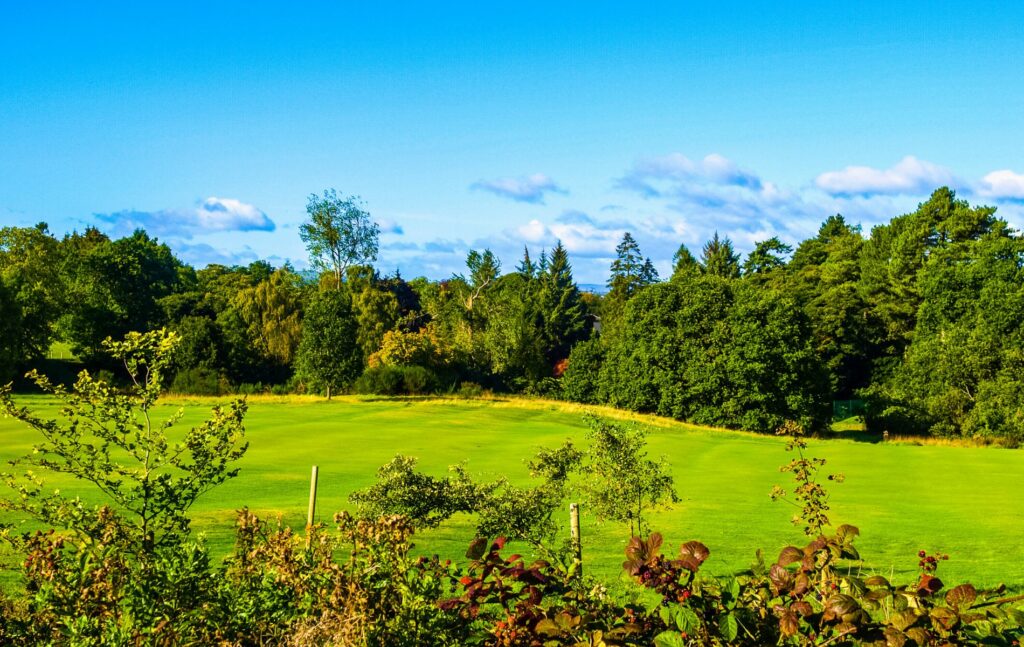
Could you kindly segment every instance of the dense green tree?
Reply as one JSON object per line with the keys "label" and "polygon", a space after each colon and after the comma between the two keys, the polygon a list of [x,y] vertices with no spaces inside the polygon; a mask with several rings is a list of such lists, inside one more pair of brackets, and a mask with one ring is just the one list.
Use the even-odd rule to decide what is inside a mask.
{"label": "dense green tree", "polygon": [[858,227],[848,225],[840,214],[829,218],[822,224],[816,237],[805,240],[798,247],[789,266],[788,291],[799,300],[811,322],[816,350],[828,369],[832,391],[836,398],[849,399],[868,384],[877,347],[878,327],[859,288],[861,255],[865,243]]}
{"label": "dense green tree", "polygon": [[[252,289],[262,282],[269,281],[275,269],[265,262],[259,261],[246,266],[230,268],[218,265],[211,265],[197,272],[197,285],[194,295],[183,295],[186,312],[169,317],[172,327],[182,335],[181,347],[188,348],[195,344],[198,352],[216,352],[216,371],[236,384],[274,382],[283,379],[280,362],[256,350],[257,343],[241,310],[242,304],[237,295]],[[215,330],[210,330],[196,322],[186,324],[187,328],[178,323],[185,316],[204,317],[214,322]],[[179,358],[179,368],[187,368],[191,365]],[[175,304],[171,301],[164,300],[165,309]],[[188,311],[187,302],[194,302],[194,309]],[[198,334],[193,343],[188,340]]]}
{"label": "dense green tree", "polygon": [[543,324],[542,337],[546,357],[550,365],[567,357],[572,346],[587,335],[586,315],[581,299],[579,290],[573,278],[572,271],[565,248],[560,240],[546,263],[546,269],[541,277],[538,297]]}
{"label": "dense green tree", "polygon": [[646,257],[640,273],[640,282],[642,286],[652,285],[660,280],[657,270],[649,257]]}
{"label": "dense green tree", "polygon": [[700,261],[700,266],[705,273],[724,278],[736,278],[740,275],[739,254],[734,251],[732,241],[727,237],[721,238],[716,230],[712,238],[704,245]]}
{"label": "dense green tree", "polygon": [[882,329],[879,341],[888,361],[878,368],[884,373],[897,365],[912,337],[922,299],[918,276],[929,257],[939,250],[977,239],[991,231],[996,222],[994,215],[995,209],[990,207],[971,207],[966,201],[957,199],[954,191],[944,187],[937,190],[914,212],[894,218],[887,224],[874,227],[865,245],[861,259],[861,276],[860,289],[871,308],[872,316],[880,322]]}
{"label": "dense green tree", "polygon": [[531,259],[528,247],[524,247],[524,254],[523,258],[517,266],[516,270],[526,278],[531,279],[536,276],[538,269],[536,264]]}
{"label": "dense green tree", "polygon": [[611,344],[601,370],[599,399],[619,406],[708,424],[770,432],[787,419],[798,420],[810,428],[822,428],[826,414],[826,396],[819,363],[811,345],[808,323],[794,300],[778,290],[764,290],[755,284],[735,284],[718,276],[707,275],[655,285],[628,302],[622,335]]}
{"label": "dense green tree", "polygon": [[525,278],[523,274],[516,272],[501,277],[495,282],[485,306],[486,329],[484,339],[489,369],[507,385],[531,384],[546,376],[551,371],[544,360],[542,333],[542,320],[537,301],[538,286],[535,281]]}
{"label": "dense green tree", "polygon": [[792,252],[792,247],[784,243],[776,236],[766,240],[757,242],[745,261],[743,265],[743,274],[748,275],[764,274],[784,267],[786,263],[784,256]]}
{"label": "dense green tree", "polygon": [[893,374],[877,381],[868,392],[873,401],[873,421],[882,426],[942,435],[1007,436],[1024,441],[1024,400],[1020,395],[1024,380],[1024,285],[1024,241],[998,220],[978,241],[963,241],[935,250],[924,263],[919,279],[921,305],[911,343]]}
{"label": "dense green tree", "polygon": [[342,290],[316,291],[306,305],[303,323],[303,335],[298,349],[297,364],[299,376],[313,389],[322,392],[330,399],[333,392],[337,392],[349,387],[360,374],[363,364],[363,352],[357,341],[357,322],[354,315],[349,294]]}
{"label": "dense green tree", "polygon": [[649,258],[645,260],[642,255],[638,244],[630,233],[626,232],[615,251],[616,255],[610,266],[610,276],[607,283],[609,290],[602,300],[600,313],[603,333],[612,336],[616,334],[626,302],[640,290],[658,281],[657,272]]}
{"label": "dense green tree", "polygon": [[286,266],[274,271],[268,278],[240,291],[232,302],[235,310],[245,326],[245,331],[254,351],[277,369],[276,379],[281,380],[290,372],[302,334],[301,320],[302,316],[302,278],[290,268]]}
{"label": "dense green tree", "polygon": [[501,264],[499,260],[490,249],[485,249],[482,253],[472,249],[467,256],[466,265],[470,272],[467,283],[475,290],[483,289],[494,281],[500,276]]}
{"label": "dense green tree", "polygon": [[300,237],[306,245],[313,266],[318,269],[333,272],[339,290],[347,267],[356,264],[368,264],[376,259],[379,247],[379,227],[362,207],[363,203],[355,196],[340,198],[334,189],[324,190],[322,197],[311,193],[307,205],[308,220],[300,226]]}
{"label": "dense green tree", "polygon": [[63,257],[60,242],[50,234],[46,223],[40,223],[34,227],[0,227],[0,274],[20,312],[20,324],[17,328],[17,337],[6,342],[10,344],[16,357],[23,361],[45,356],[56,334],[58,321],[66,305],[65,275],[62,271]]}
{"label": "dense green tree", "polygon": [[568,400],[590,404],[600,403],[600,381],[601,369],[605,353],[605,345],[602,338],[594,337],[576,344],[573,348],[568,359],[568,365],[561,381],[562,394]]}
{"label": "dense green tree", "polygon": [[180,289],[179,262],[167,246],[150,237],[144,231],[138,230],[130,236],[116,240],[102,240],[89,246],[85,254],[75,260],[71,269],[68,299],[68,323],[66,332],[75,352],[82,357],[97,359],[102,356],[102,341],[107,338],[121,339],[128,333],[151,330],[164,323],[160,300]]}
{"label": "dense green tree", "polygon": [[609,294],[622,295],[626,300],[641,287],[643,264],[643,258],[638,244],[630,232],[625,232],[622,239],[615,249],[615,257],[611,264],[610,271],[610,276],[607,283]]}
{"label": "dense green tree", "polygon": [[173,366],[182,369],[200,368],[218,372],[223,364],[220,331],[214,319],[204,316],[189,315],[174,320],[172,331],[176,333],[178,340],[173,358]]}
{"label": "dense green tree", "polygon": [[385,333],[395,328],[399,321],[401,315],[398,300],[392,292],[379,285],[375,280],[373,284],[353,293],[352,302],[358,325],[357,339],[365,359],[380,348]]}
{"label": "dense green tree", "polygon": [[21,352],[19,341],[22,336],[21,330],[22,320],[20,307],[15,297],[14,291],[7,287],[4,278],[0,275],[0,385],[4,384],[14,376],[17,365],[24,359]]}

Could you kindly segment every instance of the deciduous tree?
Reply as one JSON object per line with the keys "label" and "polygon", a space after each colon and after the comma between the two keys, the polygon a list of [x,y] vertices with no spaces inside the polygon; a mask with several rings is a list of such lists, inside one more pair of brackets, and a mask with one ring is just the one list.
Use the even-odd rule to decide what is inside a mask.
{"label": "deciduous tree", "polygon": [[357,264],[367,264],[376,260],[379,247],[379,226],[371,218],[369,213],[362,208],[363,204],[356,195],[341,199],[334,189],[327,189],[322,195],[310,194],[307,205],[307,221],[300,226],[300,237],[306,245],[313,266],[321,270],[333,272],[339,290],[347,267]]}

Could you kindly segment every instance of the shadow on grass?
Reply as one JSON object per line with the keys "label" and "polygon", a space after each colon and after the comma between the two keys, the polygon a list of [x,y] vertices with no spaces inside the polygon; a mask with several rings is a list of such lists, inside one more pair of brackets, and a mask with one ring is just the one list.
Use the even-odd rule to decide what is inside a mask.
{"label": "shadow on grass", "polygon": [[827,440],[848,440],[874,444],[883,442],[884,440],[882,433],[870,431],[862,429],[837,430],[833,429],[820,434],[816,437]]}
{"label": "shadow on grass", "polygon": [[451,395],[452,396],[438,395],[372,395],[370,396],[360,396],[360,401],[367,402],[406,402],[410,403],[423,402],[481,402],[504,403],[512,401],[507,398],[489,397],[483,398],[467,397]]}

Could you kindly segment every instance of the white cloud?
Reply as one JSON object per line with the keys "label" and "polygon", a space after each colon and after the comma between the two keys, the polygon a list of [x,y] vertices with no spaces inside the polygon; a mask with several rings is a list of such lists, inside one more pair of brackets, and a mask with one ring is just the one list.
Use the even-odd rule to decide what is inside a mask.
{"label": "white cloud", "polygon": [[559,240],[571,255],[590,258],[603,258],[612,255],[617,244],[629,226],[624,227],[622,222],[605,222],[597,221],[586,214],[578,211],[565,211],[548,225],[536,218],[512,230],[507,231],[498,240],[494,237],[480,241],[491,245],[498,249],[520,249],[523,243],[552,248]]}
{"label": "white cloud", "polygon": [[471,189],[486,191],[515,201],[536,204],[543,204],[546,193],[568,193],[565,189],[561,187],[551,178],[545,174],[537,173],[527,176],[501,178],[493,180],[480,180],[470,185]]}
{"label": "white cloud", "polygon": [[196,235],[226,232],[273,231],[276,225],[265,213],[253,205],[229,198],[220,198],[213,196],[201,201],[194,207],[151,211],[126,210],[107,214],[93,214],[96,219],[106,224],[113,235],[123,235],[141,228],[154,235],[175,238],[190,239]]}
{"label": "white cloud", "polygon": [[984,176],[980,183],[978,191],[980,196],[1001,200],[1008,200],[1019,201],[1024,200],[1024,174],[1019,174],[1007,169],[990,172]]}
{"label": "white cloud", "polygon": [[518,234],[524,241],[531,243],[539,243],[544,242],[548,231],[546,226],[539,220],[534,219],[516,229]]}
{"label": "white cloud", "polygon": [[955,187],[961,184],[949,169],[911,156],[907,156],[888,169],[880,169],[864,166],[848,166],[842,170],[822,173],[814,180],[817,187],[833,196],[878,195],[915,195],[926,194],[943,185]]}

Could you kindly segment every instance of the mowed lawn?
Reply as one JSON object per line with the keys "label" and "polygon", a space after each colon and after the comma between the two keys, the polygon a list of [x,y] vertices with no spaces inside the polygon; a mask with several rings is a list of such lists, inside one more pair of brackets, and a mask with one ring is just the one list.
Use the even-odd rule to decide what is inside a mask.
{"label": "mowed lawn", "polygon": [[[398,453],[418,457],[422,469],[443,476],[448,465],[464,461],[472,474],[484,480],[504,475],[518,483],[530,482],[525,462],[541,446],[554,447],[568,438],[585,444],[584,407],[534,400],[420,400],[339,398],[329,403],[315,398],[252,398],[246,424],[250,446],[238,478],[213,491],[193,509],[195,528],[205,534],[214,552],[225,555],[231,548],[234,512],[245,505],[266,517],[282,516],[284,522],[300,528],[304,522],[311,464],[320,465],[319,519],[328,520],[334,511],[346,508],[349,493],[373,482],[375,469]],[[862,532],[858,543],[868,571],[913,577],[920,549],[950,553],[950,561],[942,564],[939,575],[950,582],[969,580],[983,587],[1005,582],[1016,589],[1024,588],[1024,514],[1024,452],[1006,449],[867,443],[844,440],[811,440],[810,454],[828,459],[827,470],[845,473],[846,483],[832,484],[832,521],[857,525]],[[665,535],[668,547],[697,538],[712,549],[706,568],[715,573],[736,573],[750,566],[759,547],[771,561],[782,546],[803,541],[801,531],[789,521],[796,509],[783,502],[772,502],[767,495],[775,483],[791,489],[790,474],[781,474],[777,467],[790,459],[780,438],[694,427],[666,420],[595,409],[648,427],[651,454],[668,456],[682,502],[653,516],[651,525]],[[585,515],[583,531],[586,566],[590,572],[617,581],[628,529],[615,523],[599,524]],[[417,551],[459,558],[474,535],[472,520],[463,517],[416,538]],[[0,459],[5,461],[27,451],[34,434],[11,419],[0,419]],[[160,414],[170,414],[179,404],[186,407],[185,425],[201,421],[214,400],[192,399],[162,405]],[[53,400],[25,396],[20,402],[54,412]],[[69,493],[75,486],[64,478],[51,482]],[[8,569],[14,559],[7,553],[0,560]],[[82,490],[84,499],[98,500],[93,492]],[[9,571],[0,577],[11,582]]]}

